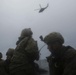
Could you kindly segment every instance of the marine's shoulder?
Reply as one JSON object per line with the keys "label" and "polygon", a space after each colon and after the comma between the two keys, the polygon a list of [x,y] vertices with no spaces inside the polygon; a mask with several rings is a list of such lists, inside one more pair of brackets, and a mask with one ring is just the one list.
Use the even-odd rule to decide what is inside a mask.
{"label": "marine's shoulder", "polygon": [[76,53],[76,49],[70,46],[66,46],[66,53],[69,53],[67,54],[72,53]]}
{"label": "marine's shoulder", "polygon": [[37,44],[37,42],[34,38],[30,38],[29,41],[30,44]]}
{"label": "marine's shoulder", "polygon": [[70,60],[74,58],[75,56],[76,58],[76,51],[73,47],[69,46],[67,46],[65,51],[64,56],[66,60]]}

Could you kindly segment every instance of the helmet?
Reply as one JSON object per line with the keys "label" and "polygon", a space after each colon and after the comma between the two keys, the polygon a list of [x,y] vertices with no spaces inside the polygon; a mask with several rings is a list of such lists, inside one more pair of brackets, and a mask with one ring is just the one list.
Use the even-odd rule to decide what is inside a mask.
{"label": "helmet", "polygon": [[51,33],[46,36],[45,35],[44,41],[45,43],[49,44],[52,43],[50,44],[57,42],[58,42],[62,44],[64,43],[64,39],[62,35],[58,32],[53,32]]}
{"label": "helmet", "polygon": [[7,57],[8,55],[13,56],[14,50],[13,48],[9,48],[7,52],[6,53]]}
{"label": "helmet", "polygon": [[31,28],[26,28],[24,29],[23,29],[21,33],[21,37],[30,36],[34,33],[31,31]]}

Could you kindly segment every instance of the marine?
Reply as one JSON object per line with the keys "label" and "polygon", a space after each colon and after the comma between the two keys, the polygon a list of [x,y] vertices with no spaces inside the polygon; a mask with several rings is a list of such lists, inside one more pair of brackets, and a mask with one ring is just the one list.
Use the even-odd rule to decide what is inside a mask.
{"label": "marine", "polygon": [[38,75],[37,70],[36,72],[35,62],[33,61],[38,60],[39,60],[39,53],[38,48],[37,41],[36,41],[32,38],[33,32],[32,33],[31,28],[26,28],[22,30],[21,33],[21,34],[18,41],[16,43],[17,46],[16,46],[13,56],[11,60],[10,67],[10,71],[11,75]]}
{"label": "marine", "polygon": [[48,57],[47,58],[48,64],[49,62],[49,67],[50,75],[76,75],[76,50],[72,47],[68,45],[69,46],[65,46],[64,43],[64,39],[61,33],[57,32],[52,32],[50,33],[44,37],[43,41],[47,44],[47,47],[48,49],[51,53],[52,54]]}
{"label": "marine", "polygon": [[9,48],[6,53],[6,60],[4,62],[4,66],[6,71],[8,75],[10,75],[10,71],[9,68],[11,61],[11,59],[14,53],[14,48]]}

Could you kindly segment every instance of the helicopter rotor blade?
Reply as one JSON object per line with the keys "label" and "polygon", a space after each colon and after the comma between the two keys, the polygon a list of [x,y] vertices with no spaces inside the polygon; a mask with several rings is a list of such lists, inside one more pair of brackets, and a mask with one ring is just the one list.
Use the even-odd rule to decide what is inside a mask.
{"label": "helicopter rotor blade", "polygon": [[41,4],[39,4],[39,5],[41,9]]}
{"label": "helicopter rotor blade", "polygon": [[49,5],[49,2],[46,7],[45,7],[46,9]]}

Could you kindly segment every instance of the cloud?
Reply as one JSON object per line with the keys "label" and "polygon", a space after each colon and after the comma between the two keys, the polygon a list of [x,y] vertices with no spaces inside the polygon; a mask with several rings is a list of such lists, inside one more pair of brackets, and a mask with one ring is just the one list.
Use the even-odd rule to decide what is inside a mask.
{"label": "cloud", "polygon": [[[39,36],[41,35],[45,36],[49,33],[53,31],[57,31],[61,33],[64,36],[65,40],[65,44],[68,45],[68,44],[73,46],[74,48],[76,43],[75,41],[76,35],[76,9],[75,11],[76,7],[76,3],[75,5],[76,1],[74,0],[53,0],[47,1],[49,0],[45,1],[47,0],[44,1],[40,0],[39,1],[33,0],[30,1],[30,0],[1,0],[0,3],[0,41],[1,39],[0,46],[0,50],[4,55],[5,58],[5,54],[8,48],[13,47],[14,49],[16,45],[15,44],[20,34],[21,30],[27,27],[27,28],[31,28],[34,34],[33,36],[38,42],[39,48],[44,44],[40,42]],[[41,6],[43,7],[47,5],[47,3],[49,3],[49,7],[42,13],[38,13],[38,11],[34,11],[34,9],[39,8],[39,4],[43,5]],[[46,47],[45,46],[41,52],[41,58],[45,58],[45,57],[50,54],[49,53]]]}

